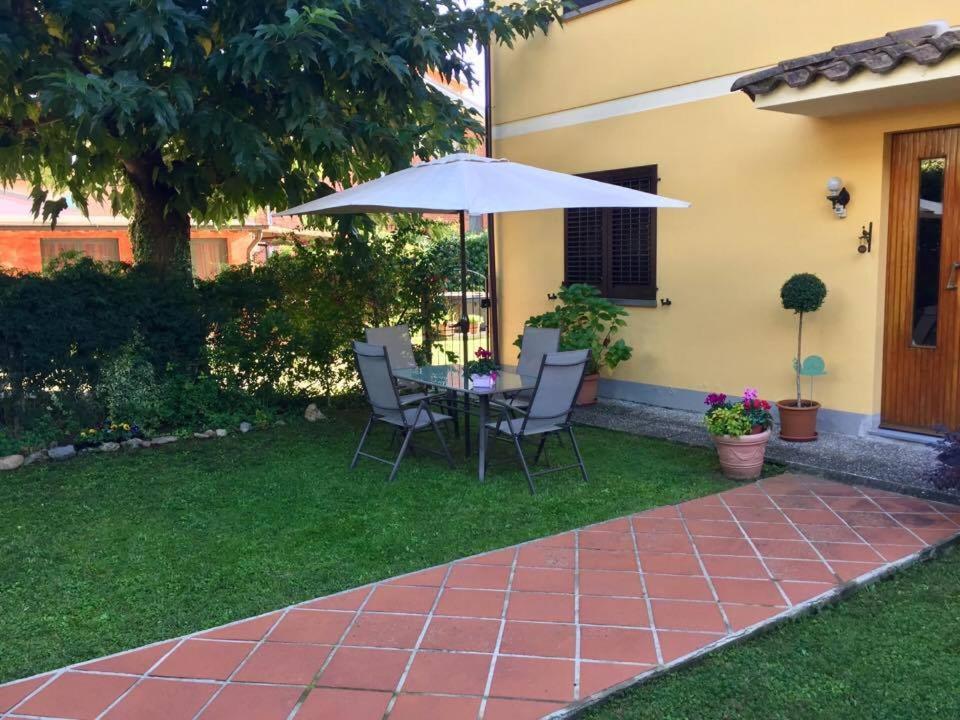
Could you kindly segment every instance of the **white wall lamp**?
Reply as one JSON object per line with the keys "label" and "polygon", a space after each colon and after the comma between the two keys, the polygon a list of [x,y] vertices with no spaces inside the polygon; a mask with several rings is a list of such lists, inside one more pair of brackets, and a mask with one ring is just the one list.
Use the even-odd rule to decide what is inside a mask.
{"label": "white wall lamp", "polygon": [[850,200],[850,194],[846,189],[841,178],[834,176],[827,181],[827,189],[828,193],[826,197],[831,204],[834,213],[838,219],[846,218],[847,214],[846,207]]}

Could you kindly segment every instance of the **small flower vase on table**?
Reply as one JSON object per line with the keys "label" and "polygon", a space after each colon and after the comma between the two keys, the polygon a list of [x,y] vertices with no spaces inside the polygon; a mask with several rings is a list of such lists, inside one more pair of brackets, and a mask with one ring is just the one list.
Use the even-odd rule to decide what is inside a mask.
{"label": "small flower vase on table", "polygon": [[475,354],[476,359],[468,362],[464,364],[464,375],[470,378],[471,388],[494,388],[497,376],[497,367],[493,360],[491,352],[483,348],[478,348]]}

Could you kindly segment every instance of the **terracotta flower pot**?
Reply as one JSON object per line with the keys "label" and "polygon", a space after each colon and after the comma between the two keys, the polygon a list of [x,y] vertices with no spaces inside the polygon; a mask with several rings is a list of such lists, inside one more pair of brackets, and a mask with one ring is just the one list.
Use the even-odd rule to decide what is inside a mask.
{"label": "terracotta flower pot", "polygon": [[599,374],[589,374],[584,376],[583,380],[576,404],[579,406],[585,406],[595,404],[597,400]]}
{"label": "terracotta flower pot", "polygon": [[770,431],[766,430],[760,433],[736,437],[727,435],[720,436],[716,435],[711,436],[717,449],[722,471],[726,477],[739,480],[753,480],[760,476],[764,460],[766,447],[770,437]]}
{"label": "terracotta flower pot", "polygon": [[780,418],[780,438],[787,441],[796,442],[807,442],[814,441],[819,437],[816,429],[817,423],[817,414],[820,407],[820,403],[813,401],[803,401],[799,407],[796,399],[777,401]]}

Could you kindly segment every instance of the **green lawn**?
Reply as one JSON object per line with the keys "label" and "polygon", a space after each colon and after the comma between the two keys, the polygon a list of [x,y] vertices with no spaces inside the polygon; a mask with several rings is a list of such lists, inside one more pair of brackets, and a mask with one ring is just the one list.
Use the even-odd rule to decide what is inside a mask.
{"label": "green lawn", "polygon": [[699,664],[630,691],[595,708],[583,716],[587,720],[851,720],[960,719],[960,552],[953,551],[943,558],[919,566],[861,591],[850,599],[810,617],[795,620],[777,630],[706,658]]}
{"label": "green lawn", "polygon": [[394,484],[385,483],[388,467],[365,460],[353,473],[346,468],[364,417],[342,412],[334,420],[314,425],[303,423],[218,440],[190,441],[134,454],[100,455],[0,475],[0,682],[230,621],[367,582],[650,507],[720,491],[732,485],[718,474],[713,452],[594,429],[584,429],[580,436],[592,483],[584,485],[573,472],[540,478],[540,494],[530,497],[522,476],[511,467],[495,468],[487,485],[477,484],[474,463],[450,470],[430,456],[408,459]]}

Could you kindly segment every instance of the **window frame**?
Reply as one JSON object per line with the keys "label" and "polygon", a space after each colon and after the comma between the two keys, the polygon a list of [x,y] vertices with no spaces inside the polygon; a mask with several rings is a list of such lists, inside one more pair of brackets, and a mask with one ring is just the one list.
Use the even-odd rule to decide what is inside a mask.
{"label": "window frame", "polygon": [[[601,282],[597,286],[604,297],[620,304],[655,307],[658,289],[657,282],[657,255],[658,237],[657,208],[646,208],[650,213],[649,231],[650,245],[650,284],[641,286],[627,286],[628,289],[617,289],[612,282],[612,225],[613,213],[618,208],[595,208],[601,212],[600,246],[601,260]],[[645,177],[649,182],[649,189],[644,191],[656,194],[659,181],[658,164],[645,165],[584,173],[577,175],[587,179],[614,183],[619,181]],[[569,210],[564,210],[563,244],[564,272],[563,281],[564,287],[568,284]]]}
{"label": "window frame", "polygon": [[626,0],[595,0],[594,2],[579,8],[565,12],[562,16],[564,21],[568,21],[589,13],[615,5],[625,1]]}

